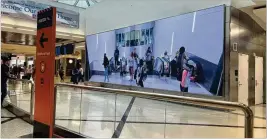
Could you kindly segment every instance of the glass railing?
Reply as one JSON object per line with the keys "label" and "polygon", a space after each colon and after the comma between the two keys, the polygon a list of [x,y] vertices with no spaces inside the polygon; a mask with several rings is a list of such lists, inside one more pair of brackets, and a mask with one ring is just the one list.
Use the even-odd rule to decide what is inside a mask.
{"label": "glass railing", "polygon": [[[199,138],[213,137],[211,138],[253,137],[253,128],[254,122],[253,113],[250,108],[242,104],[232,102],[186,97],[182,96],[166,95],[153,93],[134,91],[88,86],[81,86],[66,84],[56,84],[56,90],[55,127],[67,130],[74,134],[78,134],[84,137],[101,138],[178,138],[182,137]],[[244,114],[237,114],[233,112],[235,110],[241,110]],[[267,126],[263,122],[263,126]]]}
{"label": "glass railing", "polygon": [[19,109],[28,114],[32,117],[33,115],[34,97],[33,98],[34,90],[34,85],[32,81],[30,80],[26,80],[18,79],[14,80],[10,79],[7,84],[8,85],[8,89],[7,87],[8,92],[7,94],[9,99],[6,99],[5,103],[7,103],[7,105],[11,105]]}
{"label": "glass railing", "polygon": [[[266,137],[266,119],[256,114],[253,116],[251,109],[243,104],[223,101],[168,95],[144,92],[88,86],[81,86],[66,84],[56,84],[55,89],[56,100],[55,111],[55,128],[68,131],[74,134],[82,137],[105,138],[115,137],[126,138],[178,138],[183,137],[200,138],[213,137],[211,138],[253,137],[262,138]],[[8,85],[8,93],[10,100],[8,104],[19,109],[20,111],[18,116],[21,116],[21,111],[30,116],[32,121],[34,102],[34,85],[31,81],[25,80],[9,80]],[[255,111],[262,111],[257,109],[251,108]],[[9,109],[14,111],[14,108]]]}

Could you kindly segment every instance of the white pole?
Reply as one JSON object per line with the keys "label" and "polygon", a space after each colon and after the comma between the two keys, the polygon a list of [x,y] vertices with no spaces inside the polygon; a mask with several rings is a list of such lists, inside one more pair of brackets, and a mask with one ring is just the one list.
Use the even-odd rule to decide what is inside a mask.
{"label": "white pole", "polygon": [[172,32],[171,47],[171,50],[170,55],[172,55],[173,46],[174,36],[174,32]]}
{"label": "white pole", "polygon": [[196,12],[194,12],[193,22],[192,27],[192,32],[194,32],[195,26],[195,24]]}
{"label": "white pole", "polygon": [[98,48],[98,33],[96,36],[96,51]]}
{"label": "white pole", "polygon": [[106,52],[106,40],[105,42],[105,54]]}

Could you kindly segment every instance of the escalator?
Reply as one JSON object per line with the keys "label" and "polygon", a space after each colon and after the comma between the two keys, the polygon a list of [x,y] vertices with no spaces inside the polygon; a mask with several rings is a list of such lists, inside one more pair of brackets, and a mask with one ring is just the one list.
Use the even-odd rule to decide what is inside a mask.
{"label": "escalator", "polygon": [[[176,64],[176,60],[174,59],[171,61],[163,57],[157,57],[154,63],[154,70],[157,75],[161,76],[165,76],[170,77],[168,76],[177,77],[177,68],[178,68]],[[201,63],[194,59],[189,59],[189,61],[194,64],[192,64],[194,68],[192,74],[191,81],[196,82],[200,82],[204,81],[203,69]]]}
{"label": "escalator", "polygon": [[124,57],[123,57],[120,59],[119,60],[116,66],[115,63],[115,59],[113,56],[111,59],[110,57],[109,64],[109,74],[113,73],[117,73],[119,72],[121,74],[125,74],[129,71],[127,71],[128,68],[127,65],[128,67],[127,63],[127,59]]}
{"label": "escalator", "polygon": [[168,59],[164,58],[157,57],[155,60],[154,65],[154,70],[156,74],[160,76],[164,76],[164,75],[168,77],[170,76],[170,66],[171,68],[170,63],[170,61]]}
{"label": "escalator", "polygon": [[189,58],[188,63],[193,63],[191,64],[194,68],[192,72],[191,80],[192,82],[196,82],[200,83],[204,80],[203,71],[202,65],[196,60],[190,59]]}
{"label": "escalator", "polygon": [[126,72],[127,74],[129,67],[128,69],[127,59],[124,57],[123,56],[120,60],[120,68],[119,66],[120,74],[121,76],[126,75]]}
{"label": "escalator", "polygon": [[112,72],[116,72],[115,58],[113,57],[111,57],[109,61],[109,65],[108,70],[109,75],[113,74],[112,73]]}

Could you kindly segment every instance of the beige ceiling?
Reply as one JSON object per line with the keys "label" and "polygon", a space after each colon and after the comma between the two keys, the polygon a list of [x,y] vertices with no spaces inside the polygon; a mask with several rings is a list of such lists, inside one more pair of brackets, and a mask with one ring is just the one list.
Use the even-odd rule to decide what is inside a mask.
{"label": "beige ceiling", "polygon": [[[3,52],[15,54],[22,54],[26,55],[33,56],[36,54],[36,48],[35,46],[23,45],[11,44],[1,43],[1,52]],[[84,44],[84,42],[76,44],[76,46],[75,50],[83,50],[85,49]]]}
{"label": "beige ceiling", "polygon": [[31,56],[35,55],[36,51],[36,47],[35,46],[21,45],[13,44],[9,44],[1,43],[1,52],[3,52],[15,54],[20,54],[29,55],[33,55]]}
{"label": "beige ceiling", "polygon": [[253,10],[253,13],[258,17],[265,23],[266,23],[266,8],[259,8],[261,9],[257,9]]}
{"label": "beige ceiling", "polygon": [[266,0],[254,0],[252,1],[257,4],[256,5],[254,8],[256,8],[262,6],[262,8],[252,10],[254,11],[252,12],[266,24]]}
{"label": "beige ceiling", "polygon": [[[264,0],[252,0],[255,4],[251,6],[240,8],[243,12],[245,12],[252,17],[252,19],[256,21],[262,28],[266,30],[266,8],[263,8],[257,9],[258,7],[262,7],[266,6],[266,1]],[[256,8],[257,10],[254,9]]]}

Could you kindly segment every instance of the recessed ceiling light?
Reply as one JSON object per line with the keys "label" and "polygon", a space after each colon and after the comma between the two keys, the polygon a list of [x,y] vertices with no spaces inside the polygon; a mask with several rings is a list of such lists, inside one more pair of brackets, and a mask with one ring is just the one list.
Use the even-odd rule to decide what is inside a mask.
{"label": "recessed ceiling light", "polygon": [[13,29],[13,27],[7,26],[1,26],[1,28],[4,28]]}
{"label": "recessed ceiling light", "polygon": [[82,36],[78,36],[74,35],[71,37],[78,38],[85,38]]}
{"label": "recessed ceiling light", "polygon": [[56,33],[56,35],[65,36],[69,36],[71,35],[59,33]]}
{"label": "recessed ceiling light", "polygon": [[71,60],[70,58],[69,63],[72,64],[73,62],[72,58]]}
{"label": "recessed ceiling light", "polygon": [[34,29],[30,29],[22,28],[17,28],[17,30],[28,31],[36,31]]}
{"label": "recessed ceiling light", "polygon": [[84,46],[77,46],[74,48],[82,48],[86,46]]}

